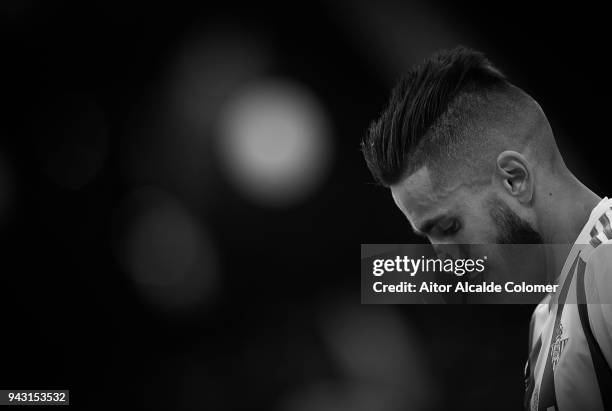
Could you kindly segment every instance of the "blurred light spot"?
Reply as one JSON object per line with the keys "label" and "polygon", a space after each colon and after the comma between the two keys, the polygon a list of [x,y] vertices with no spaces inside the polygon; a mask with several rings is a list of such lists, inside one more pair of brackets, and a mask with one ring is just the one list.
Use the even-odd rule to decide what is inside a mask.
{"label": "blurred light spot", "polygon": [[47,104],[42,120],[39,125],[41,138],[39,145],[43,171],[56,183],[64,188],[77,189],[82,187],[89,183],[99,174],[103,167],[106,159],[108,147],[108,128],[103,114],[94,102],[83,96],[74,94],[61,97]]}
{"label": "blurred light spot", "polygon": [[[406,327],[393,311],[389,309],[352,307],[347,305],[335,308],[331,312],[327,312],[323,321],[324,333],[327,343],[337,362],[346,373],[357,378],[397,381],[399,377],[406,377],[406,370],[414,367],[413,358],[418,352],[418,347],[413,340]],[[417,360],[416,365],[421,361]]]}
{"label": "blurred light spot", "polygon": [[181,204],[178,200],[163,190],[152,187],[145,187],[134,192],[127,201],[125,208],[128,212],[127,221],[119,252],[122,264],[138,289],[147,301],[160,308],[172,311],[182,311],[192,309],[210,301],[217,287],[217,256],[213,245],[199,223]]}
{"label": "blurred light spot", "polygon": [[407,403],[412,404],[413,409],[421,409],[424,404],[430,401],[431,384],[426,356],[417,336],[413,333],[406,322],[391,308],[375,306],[356,306],[352,303],[336,304],[324,309],[321,321],[322,334],[334,362],[346,380],[367,384],[371,389],[378,390],[394,403],[403,403],[404,407],[391,409],[405,409]]}
{"label": "blurred light spot", "polygon": [[331,154],[330,127],[322,107],[310,93],[296,84],[278,81],[259,83],[243,90],[227,106],[221,118],[219,142],[223,161],[230,180],[242,193],[256,202],[266,205],[283,205],[296,202],[305,198],[321,183],[329,170]]}
{"label": "blurred light spot", "polygon": [[168,59],[169,63],[159,89],[143,102],[133,124],[130,139],[125,142],[126,147],[122,151],[122,163],[131,184],[153,184],[171,189],[193,204],[202,204],[214,201],[216,197],[211,195],[217,181],[213,144],[214,125],[225,102],[237,89],[258,76],[266,69],[271,59],[267,47],[256,35],[238,30],[234,27],[221,27],[211,28],[207,26],[206,33],[188,32],[177,46],[175,54]]}
{"label": "blurred light spot", "polygon": [[271,63],[271,53],[263,42],[251,33],[238,31],[233,27],[218,27],[203,34],[193,34],[186,36],[173,67],[170,88],[171,97],[169,101],[174,105],[174,110],[184,126],[200,132],[210,132],[209,127],[218,114],[225,99],[238,88],[262,73]]}

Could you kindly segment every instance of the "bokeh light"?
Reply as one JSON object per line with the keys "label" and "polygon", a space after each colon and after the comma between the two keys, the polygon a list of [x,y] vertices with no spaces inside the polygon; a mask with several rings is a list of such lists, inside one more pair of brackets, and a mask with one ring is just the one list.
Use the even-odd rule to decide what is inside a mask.
{"label": "bokeh light", "polygon": [[149,186],[138,189],[130,195],[123,206],[122,214],[119,218],[125,225],[119,229],[121,233],[118,241],[120,262],[140,293],[146,301],[157,307],[170,312],[181,312],[190,311],[210,302],[218,287],[217,257],[215,248],[204,228],[178,200],[169,193],[158,188]]}
{"label": "bokeh light", "polygon": [[195,31],[186,34],[177,52],[169,72],[167,90],[167,95],[171,110],[181,122],[182,127],[193,132],[199,138],[211,134],[209,128],[229,96],[240,87],[264,73],[272,63],[273,57],[271,50],[255,34],[240,30],[232,26],[225,27],[221,24],[202,33]]}
{"label": "bokeh light", "polygon": [[262,205],[280,206],[295,203],[311,194],[323,181],[329,170],[332,146],[330,125],[322,106],[311,93],[296,83],[269,80],[246,87],[227,105],[221,117],[219,141],[220,153],[228,178],[241,193],[253,201]]}
{"label": "bokeh light", "polygon": [[193,204],[208,205],[216,198],[210,195],[217,183],[213,144],[214,126],[223,106],[235,91],[264,72],[272,60],[271,53],[253,34],[231,29],[220,24],[212,27],[187,30],[177,43],[176,48],[169,57],[160,74],[161,83],[147,100],[143,101],[140,115],[135,119],[123,150],[122,159],[127,176],[131,184],[152,184],[171,189]]}
{"label": "bokeh light", "polygon": [[393,308],[370,306],[356,307],[347,304],[330,309],[322,321],[326,341],[339,367],[348,374],[358,379],[369,379],[394,383],[403,380],[422,379],[417,371],[423,366],[419,353],[420,349],[415,336]]}
{"label": "bokeh light", "polygon": [[389,411],[412,410],[421,410],[431,405],[434,400],[431,396],[431,383],[423,347],[416,334],[393,308],[376,306],[357,306],[345,301],[325,305],[321,311],[320,322],[322,336],[333,363],[338,371],[338,378],[322,378],[299,387],[283,400],[281,409],[288,411],[355,410],[382,410]]}
{"label": "bokeh light", "polygon": [[342,301],[323,305],[319,315],[320,331],[327,350],[335,367],[334,377],[319,378],[301,385],[288,394],[280,403],[280,409],[286,411],[364,411],[369,410],[396,411],[429,409],[436,401],[432,396],[431,378],[424,349],[417,335],[394,308],[375,306],[357,306],[346,301]]}

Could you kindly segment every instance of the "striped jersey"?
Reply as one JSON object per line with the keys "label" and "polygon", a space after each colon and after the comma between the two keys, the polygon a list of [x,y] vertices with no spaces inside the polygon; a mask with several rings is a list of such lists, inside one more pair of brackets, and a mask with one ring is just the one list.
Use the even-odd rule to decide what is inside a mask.
{"label": "striped jersey", "polygon": [[536,308],[532,317],[530,331],[530,353],[525,370],[526,384],[525,409],[536,411],[612,410],[612,227],[612,200],[604,198],[592,211],[587,223],[579,235],[566,260],[560,275],[556,293],[547,296]]}

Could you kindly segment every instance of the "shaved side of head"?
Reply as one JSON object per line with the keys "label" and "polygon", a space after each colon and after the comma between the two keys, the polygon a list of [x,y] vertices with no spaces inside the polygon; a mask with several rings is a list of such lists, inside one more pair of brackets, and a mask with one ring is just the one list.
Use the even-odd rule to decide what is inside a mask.
{"label": "shaved side of head", "polygon": [[549,124],[541,108],[528,94],[508,82],[504,75],[480,53],[463,47],[438,53],[410,71],[395,88],[388,105],[378,120],[374,122],[362,143],[362,150],[370,171],[383,186],[394,186],[421,168],[428,167],[434,186],[456,182],[476,187],[490,182],[498,153],[507,150],[513,150],[528,155],[540,167],[554,167],[562,161]]}
{"label": "shaved side of head", "polygon": [[511,150],[526,154],[540,167],[553,167],[556,158],[560,156],[549,124],[543,112],[535,100],[518,88],[510,85],[501,90],[490,90],[463,92],[456,96],[441,116],[432,124],[418,144],[408,156],[400,180],[412,174],[424,165],[430,170],[435,186],[460,181],[461,183],[475,187],[490,183],[498,154],[505,150]]}

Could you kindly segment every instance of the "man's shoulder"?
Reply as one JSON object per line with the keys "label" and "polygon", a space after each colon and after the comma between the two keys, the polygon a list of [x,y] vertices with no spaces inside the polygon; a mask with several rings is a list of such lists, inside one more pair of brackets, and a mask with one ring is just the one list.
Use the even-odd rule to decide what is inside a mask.
{"label": "man's shoulder", "polygon": [[[592,300],[599,300],[596,302],[608,304],[612,303],[612,240],[606,240],[596,247],[586,250],[580,255],[586,264],[585,281],[587,302],[595,302]],[[594,294],[598,298],[592,298]]]}
{"label": "man's shoulder", "polygon": [[581,257],[586,264],[588,273],[589,271],[592,277],[596,282],[603,281],[611,282],[612,278],[606,273],[612,271],[612,239],[608,239],[595,247],[588,247],[581,252]]}
{"label": "man's shoulder", "polygon": [[606,239],[596,246],[587,246],[582,250],[581,255],[582,259],[588,264],[598,264],[607,262],[612,260],[612,238],[610,239]]}

